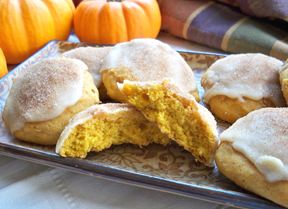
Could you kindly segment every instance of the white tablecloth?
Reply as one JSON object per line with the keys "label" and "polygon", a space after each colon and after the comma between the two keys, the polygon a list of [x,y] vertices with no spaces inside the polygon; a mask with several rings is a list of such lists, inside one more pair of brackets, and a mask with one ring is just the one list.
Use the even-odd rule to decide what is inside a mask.
{"label": "white tablecloth", "polygon": [[[50,167],[22,160],[0,155],[0,208],[38,208],[42,209],[59,208],[75,208],[79,209],[90,208],[104,209],[112,208],[119,209],[123,208],[152,209],[156,208],[175,209],[187,208],[196,209],[227,209],[232,207],[225,206],[192,198],[182,196],[139,187],[85,175],[57,168]],[[173,37],[164,35],[161,35],[157,38],[169,44],[176,50],[190,50],[216,52],[224,53],[223,52],[199,45]],[[70,36],[69,41],[79,41],[75,36]]]}

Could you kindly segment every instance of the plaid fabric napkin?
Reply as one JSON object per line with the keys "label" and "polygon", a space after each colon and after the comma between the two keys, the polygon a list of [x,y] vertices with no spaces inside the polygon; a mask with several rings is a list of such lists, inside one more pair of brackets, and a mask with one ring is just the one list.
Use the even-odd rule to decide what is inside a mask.
{"label": "plaid fabric napkin", "polygon": [[258,52],[272,56],[285,61],[288,57],[288,0],[230,0],[208,1],[204,0],[200,1],[192,0],[158,0],[162,16],[162,23],[161,30],[169,33],[175,36],[189,40],[231,53],[254,53]]}

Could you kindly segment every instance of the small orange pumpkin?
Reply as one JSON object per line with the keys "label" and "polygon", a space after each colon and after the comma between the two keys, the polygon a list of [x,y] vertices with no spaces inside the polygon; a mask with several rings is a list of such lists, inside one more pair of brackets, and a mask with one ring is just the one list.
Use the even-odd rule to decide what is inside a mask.
{"label": "small orange pumpkin", "polygon": [[76,36],[78,37],[80,41],[85,42],[99,44],[114,44],[129,41],[135,38],[156,38],[160,30],[161,24],[161,16],[158,4],[155,0],[84,0],[77,6],[74,16],[74,28]]}
{"label": "small orange pumpkin", "polygon": [[22,62],[41,48],[51,40],[55,39],[62,40],[67,40],[71,32],[73,20],[73,15],[75,8],[72,0],[27,0],[1,0],[0,7],[0,45],[6,57],[7,63],[12,64],[16,64]]}
{"label": "small orange pumpkin", "polygon": [[0,47],[0,78],[1,78],[7,74],[8,72],[6,61],[5,57]]}

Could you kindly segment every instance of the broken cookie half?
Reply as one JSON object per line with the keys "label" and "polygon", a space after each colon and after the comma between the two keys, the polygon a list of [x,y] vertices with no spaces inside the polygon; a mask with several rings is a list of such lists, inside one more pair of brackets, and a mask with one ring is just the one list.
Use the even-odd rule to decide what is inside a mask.
{"label": "broken cookie half", "polygon": [[118,84],[119,89],[126,95],[129,102],[131,104],[141,111],[146,118],[160,128],[161,131],[166,134],[180,145],[193,154],[196,159],[208,166],[214,166],[214,155],[219,144],[218,135],[215,118],[206,108],[198,103],[193,96],[184,91],[169,80],[146,82],[134,82],[125,80],[123,84]]}
{"label": "broken cookie half", "polygon": [[153,124],[146,119],[141,112],[131,105],[127,104],[122,104],[110,103],[108,104],[94,105],[78,114],[73,117],[62,133],[56,145],[56,153],[60,154],[63,157],[74,157],[85,158],[88,152],[93,151],[99,152],[114,145],[119,145],[125,143],[129,143],[136,144],[140,146],[144,146],[154,142],[155,143],[166,145],[172,141]]}

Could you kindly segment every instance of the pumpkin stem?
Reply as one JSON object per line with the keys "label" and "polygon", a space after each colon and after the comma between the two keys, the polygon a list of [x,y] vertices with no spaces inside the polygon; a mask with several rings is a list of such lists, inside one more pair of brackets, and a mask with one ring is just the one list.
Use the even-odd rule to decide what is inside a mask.
{"label": "pumpkin stem", "polygon": [[123,2],[125,0],[107,0],[107,2]]}

